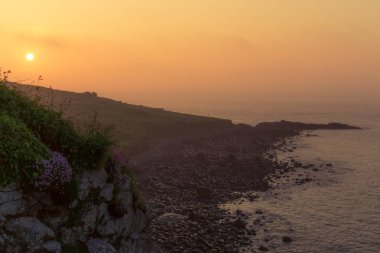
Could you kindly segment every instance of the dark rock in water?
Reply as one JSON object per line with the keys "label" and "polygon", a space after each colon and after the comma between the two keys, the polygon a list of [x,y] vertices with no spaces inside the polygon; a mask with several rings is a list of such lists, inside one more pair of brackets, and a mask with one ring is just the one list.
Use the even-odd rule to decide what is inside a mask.
{"label": "dark rock in water", "polygon": [[244,219],[239,218],[237,219],[232,223],[236,228],[241,229],[245,229],[247,224],[248,223],[243,220]]}
{"label": "dark rock in water", "polygon": [[282,239],[283,242],[286,243],[290,243],[294,240],[293,239],[287,236],[284,236]]}
{"label": "dark rock in water", "polygon": [[267,247],[260,245],[258,249],[258,250],[263,251],[268,251],[269,249]]}
{"label": "dark rock in water", "polygon": [[206,199],[210,199],[214,197],[214,193],[212,189],[198,187],[197,190],[197,194],[198,192],[199,197]]}
{"label": "dark rock in water", "polygon": [[329,129],[333,130],[356,129],[361,129],[361,128],[344,124],[339,123],[319,124],[309,124],[298,122],[294,122],[282,120],[283,121],[277,122],[264,122],[257,125],[256,128],[261,129],[282,130],[292,130],[297,131],[308,130]]}

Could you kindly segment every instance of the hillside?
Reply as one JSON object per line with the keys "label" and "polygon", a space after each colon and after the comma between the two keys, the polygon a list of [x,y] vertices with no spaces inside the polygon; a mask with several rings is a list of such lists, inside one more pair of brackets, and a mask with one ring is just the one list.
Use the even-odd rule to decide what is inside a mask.
{"label": "hillside", "polygon": [[0,80],[0,252],[61,252],[65,253],[130,252],[147,252],[149,247],[148,238],[149,215],[143,200],[140,196],[133,176],[128,166],[123,151],[116,140],[111,141],[111,136],[98,125],[91,122],[86,127],[78,128],[61,114],[38,99],[29,97],[16,90],[9,88]]}
{"label": "hillside", "polygon": [[228,120],[193,115],[166,111],[160,108],[151,108],[139,105],[133,105],[105,98],[99,97],[94,93],[87,92],[83,93],[77,93],[65,91],[48,89],[48,88],[16,84],[11,84],[31,96],[38,96],[46,103],[53,103],[56,109],[63,105],[64,109],[64,115],[79,125],[83,125],[94,117],[94,113],[96,113],[98,122],[105,126],[111,127],[113,136],[131,153],[141,150],[153,142],[157,140],[175,136],[180,136],[191,135],[201,133],[206,133],[212,129],[223,129],[233,127],[232,121]]}

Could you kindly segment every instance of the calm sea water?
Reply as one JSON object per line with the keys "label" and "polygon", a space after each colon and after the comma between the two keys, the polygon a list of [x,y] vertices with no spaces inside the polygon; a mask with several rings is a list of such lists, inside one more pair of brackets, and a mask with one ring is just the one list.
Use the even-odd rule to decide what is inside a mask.
{"label": "calm sea water", "polygon": [[[190,108],[174,106],[170,108],[179,111],[229,118],[235,121],[253,124],[264,121],[277,121],[283,119],[288,120],[320,123],[339,122],[357,125],[365,129],[356,131],[313,131],[314,137],[301,136],[296,138],[297,149],[292,153],[278,153],[279,157],[284,159],[292,157],[305,163],[312,163],[320,167],[318,171],[301,169],[290,174],[288,178],[276,181],[273,189],[265,193],[261,193],[258,200],[253,202],[243,199],[237,203],[227,203],[223,207],[233,211],[240,209],[249,215],[250,219],[249,226],[257,230],[257,235],[252,237],[254,244],[247,248],[247,252],[255,252],[260,244],[268,248],[272,252],[371,252],[376,253],[380,251],[380,107],[360,106],[301,106],[273,105],[271,106],[240,106],[220,108],[216,107]],[[293,184],[293,178],[312,177],[312,182],[301,185]],[[282,243],[282,236],[289,236],[294,240],[291,244]],[[322,166],[327,163],[333,163],[332,167]],[[256,213],[260,209],[263,213]]]}

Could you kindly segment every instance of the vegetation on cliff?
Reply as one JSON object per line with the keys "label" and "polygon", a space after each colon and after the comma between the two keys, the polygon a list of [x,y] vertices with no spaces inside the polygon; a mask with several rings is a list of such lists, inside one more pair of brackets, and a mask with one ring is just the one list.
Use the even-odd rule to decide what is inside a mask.
{"label": "vegetation on cliff", "polygon": [[20,181],[29,183],[37,179],[43,172],[49,159],[54,159],[54,154],[59,153],[66,159],[74,171],[81,171],[90,169],[94,169],[105,164],[109,149],[112,144],[110,137],[105,130],[98,125],[95,120],[89,123],[86,128],[81,129],[74,127],[73,123],[63,117],[63,113],[56,110],[51,106],[44,105],[39,99],[33,99],[25,95],[21,92],[7,86],[4,80],[0,83],[0,168],[1,172],[0,183],[1,187],[13,181]]}

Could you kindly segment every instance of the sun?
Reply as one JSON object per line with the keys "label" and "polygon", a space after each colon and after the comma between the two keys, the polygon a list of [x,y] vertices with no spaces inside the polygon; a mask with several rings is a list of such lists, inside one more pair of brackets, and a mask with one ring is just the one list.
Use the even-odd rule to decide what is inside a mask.
{"label": "sun", "polygon": [[25,55],[25,59],[28,61],[33,61],[35,59],[35,55],[32,53],[28,53]]}

